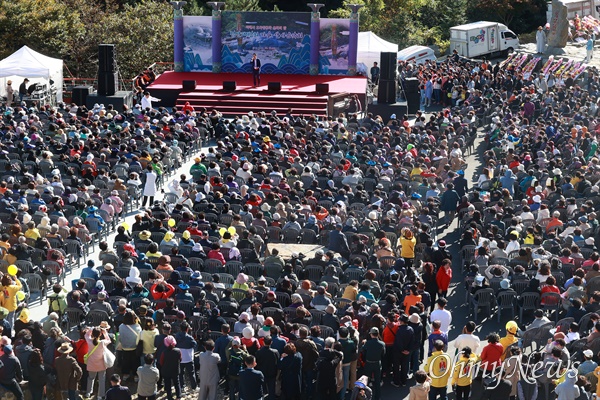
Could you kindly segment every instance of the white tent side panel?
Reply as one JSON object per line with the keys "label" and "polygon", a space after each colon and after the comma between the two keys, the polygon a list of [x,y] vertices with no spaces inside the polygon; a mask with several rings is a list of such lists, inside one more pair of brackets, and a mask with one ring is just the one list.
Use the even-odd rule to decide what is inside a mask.
{"label": "white tent side panel", "polygon": [[370,69],[375,61],[380,64],[381,53],[384,52],[398,53],[398,45],[384,40],[372,32],[368,31],[369,32],[359,32],[357,62],[359,63],[363,63]]}
{"label": "white tent side panel", "polygon": [[6,81],[11,80],[15,93],[15,98],[18,99],[18,88],[26,77],[30,80],[29,84],[38,83],[47,84],[50,89],[50,80],[54,80],[54,85],[57,90],[57,101],[62,101],[63,93],[63,60],[52,58],[36,52],[26,46],[24,46],[8,57],[0,61],[0,96],[6,96]]}

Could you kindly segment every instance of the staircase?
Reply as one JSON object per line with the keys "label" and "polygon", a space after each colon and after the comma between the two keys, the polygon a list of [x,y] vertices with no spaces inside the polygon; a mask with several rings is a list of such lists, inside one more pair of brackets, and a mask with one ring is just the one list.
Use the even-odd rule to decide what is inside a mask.
{"label": "staircase", "polygon": [[305,94],[286,92],[275,93],[259,90],[248,90],[239,92],[205,91],[183,92],[178,96],[176,104],[179,108],[187,102],[196,109],[204,107],[209,110],[216,109],[227,117],[240,116],[252,111],[257,112],[261,111],[270,112],[274,110],[279,114],[285,114],[291,108],[294,115],[301,114],[311,115],[315,114],[320,117],[326,117],[328,108],[328,95]]}

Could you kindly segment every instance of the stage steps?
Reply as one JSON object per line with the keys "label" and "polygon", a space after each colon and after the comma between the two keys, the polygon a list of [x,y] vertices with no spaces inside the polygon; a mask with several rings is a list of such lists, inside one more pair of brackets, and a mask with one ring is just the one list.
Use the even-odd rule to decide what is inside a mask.
{"label": "stage steps", "polygon": [[250,111],[258,112],[263,111],[268,113],[274,110],[279,114],[285,114],[291,108],[294,115],[298,114],[315,115],[322,117],[327,116],[328,102],[328,95],[302,94],[295,94],[288,92],[274,93],[265,91],[255,90],[253,91],[228,92],[218,91],[205,91],[183,92],[178,96],[176,104],[179,108],[188,102],[196,109],[203,107],[209,110],[216,109],[222,113],[226,117],[240,116],[246,114]]}

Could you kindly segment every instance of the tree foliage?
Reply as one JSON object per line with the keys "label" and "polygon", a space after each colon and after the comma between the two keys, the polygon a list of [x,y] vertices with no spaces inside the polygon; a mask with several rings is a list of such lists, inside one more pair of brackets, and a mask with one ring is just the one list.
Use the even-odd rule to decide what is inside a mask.
{"label": "tree foliage", "polygon": [[530,32],[545,23],[546,17],[547,4],[545,0],[478,0],[470,3],[467,15],[469,19],[476,20],[488,20],[502,22],[517,33],[521,33]]}
{"label": "tree foliage", "polygon": [[154,62],[172,59],[173,49],[173,11],[168,3],[148,0],[128,3],[114,0],[24,0],[17,2],[0,0],[0,43],[4,44],[0,49],[0,58],[4,58],[25,44],[37,51],[52,57],[63,58],[67,67],[76,77],[95,77],[97,72],[98,44],[105,43],[112,43],[116,45],[117,62],[123,79],[130,79],[146,66]]}
{"label": "tree foliage", "polygon": [[[133,77],[144,67],[154,62],[172,60],[173,38],[173,11],[167,0],[0,0],[0,59],[9,55],[25,44],[37,51],[52,57],[63,58],[68,69],[77,77],[95,77],[97,70],[97,45],[103,43],[115,43],[121,76],[126,79]],[[322,17],[347,18],[350,14],[349,4],[363,4],[360,14],[360,31],[372,31],[387,40],[397,43],[402,47],[413,44],[437,45],[444,46],[448,41],[450,27],[470,21],[487,20],[504,22],[517,33],[528,32],[545,23],[546,0],[475,0],[469,3],[465,0],[323,0]],[[260,11],[289,11],[310,12],[305,0],[226,0],[226,10]],[[206,4],[211,0],[189,0],[184,10],[186,15],[211,15],[211,8]]]}
{"label": "tree foliage", "polygon": [[57,0],[26,0],[16,1],[0,0],[0,44],[0,59],[10,55],[25,44],[37,51],[56,57],[63,57],[68,51],[63,44],[72,37],[78,37],[86,30],[76,11],[72,9],[64,2]]}

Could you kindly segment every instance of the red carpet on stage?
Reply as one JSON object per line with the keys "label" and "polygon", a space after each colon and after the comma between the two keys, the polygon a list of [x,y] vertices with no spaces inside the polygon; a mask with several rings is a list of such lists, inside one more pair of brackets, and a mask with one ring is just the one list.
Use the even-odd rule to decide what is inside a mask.
{"label": "red carpet on stage", "polygon": [[[280,113],[284,113],[291,108],[294,114],[315,114],[319,116],[325,116],[333,110],[333,101],[337,102],[346,95],[358,95],[364,101],[367,85],[367,78],[358,76],[354,77],[346,76],[324,75],[261,74],[261,86],[254,88],[251,74],[187,72],[181,73],[168,71],[160,75],[148,88],[152,95],[162,99],[164,103],[158,104],[165,106],[165,102],[180,106],[188,102],[196,108],[204,107],[208,109],[217,109],[227,116],[240,115],[252,111],[269,111],[274,110]],[[196,90],[189,92],[183,92],[182,85],[183,80],[196,81]],[[234,92],[222,91],[224,81],[235,81],[237,86]],[[269,82],[281,82],[281,92],[268,92],[267,87]],[[316,84],[329,84],[329,94],[316,94]]]}

